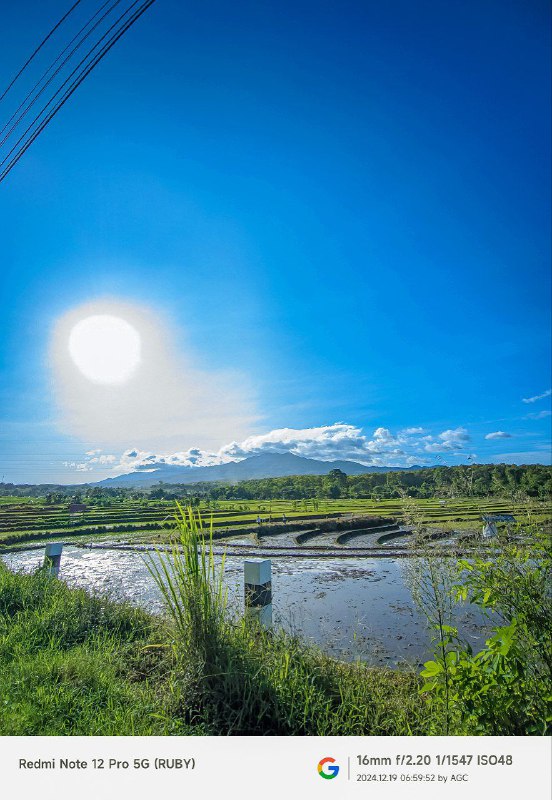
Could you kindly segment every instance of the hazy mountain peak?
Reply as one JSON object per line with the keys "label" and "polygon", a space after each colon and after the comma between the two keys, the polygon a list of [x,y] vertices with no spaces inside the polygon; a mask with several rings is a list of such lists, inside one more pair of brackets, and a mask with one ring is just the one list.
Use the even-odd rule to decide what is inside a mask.
{"label": "hazy mountain peak", "polygon": [[[357,462],[344,460],[326,461],[299,456],[289,452],[268,452],[251,456],[241,461],[234,461],[219,465],[200,467],[162,465],[149,472],[139,471],[100,481],[98,485],[121,486],[148,486],[160,482],[178,484],[188,484],[219,481],[233,483],[244,480],[297,475],[324,475],[335,469],[339,469],[347,474],[356,475],[366,473],[396,471],[407,469],[402,467],[385,467],[367,466]],[[408,469],[421,469],[418,465]]]}

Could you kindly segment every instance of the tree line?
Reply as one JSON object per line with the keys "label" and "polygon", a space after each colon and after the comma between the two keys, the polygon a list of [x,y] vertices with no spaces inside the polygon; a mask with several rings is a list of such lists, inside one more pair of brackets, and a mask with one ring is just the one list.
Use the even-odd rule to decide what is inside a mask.
{"label": "tree line", "polygon": [[530,497],[544,500],[552,498],[552,467],[543,465],[474,464],[470,465],[428,467],[415,471],[372,473],[350,476],[339,470],[332,470],[326,475],[305,475],[247,480],[234,484],[200,482],[190,485],[159,483],[151,487],[120,487],[40,485],[28,485],[0,484],[0,496],[44,497],[47,503],[57,504],[73,500],[109,505],[127,500],[171,500],[180,499],[196,501],[200,498],[214,500],[263,500],[344,499],[395,499],[406,496],[415,498],[450,497],[507,497],[512,499]]}
{"label": "tree line", "polygon": [[251,500],[328,498],[371,499],[392,499],[406,496],[417,498],[476,496],[480,497],[527,496],[542,499],[552,498],[552,467],[543,465],[532,465],[522,466],[500,464],[496,465],[463,465],[450,467],[442,466],[402,472],[372,473],[349,476],[339,470],[333,470],[324,476],[295,476],[249,480],[233,485],[213,485],[207,492],[212,499]]}

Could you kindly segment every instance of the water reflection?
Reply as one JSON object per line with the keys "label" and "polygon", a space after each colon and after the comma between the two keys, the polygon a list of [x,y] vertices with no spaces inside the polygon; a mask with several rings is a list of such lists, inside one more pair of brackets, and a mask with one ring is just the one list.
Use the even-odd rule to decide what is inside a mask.
{"label": "water reflection", "polygon": [[[417,664],[429,656],[430,644],[426,623],[416,608],[404,579],[406,566],[405,559],[351,558],[272,558],[274,623],[313,641],[330,654],[349,660],[360,659],[373,664]],[[127,600],[155,612],[161,612],[163,607],[159,591],[148,571],[145,561],[150,555],[126,550],[88,549],[69,546],[63,552],[60,577],[69,584],[105,594],[117,600]],[[227,555],[225,575],[231,607],[241,612],[243,601],[243,556]],[[457,622],[463,634],[476,647],[484,642],[485,632],[476,610],[466,607],[459,612]],[[32,550],[3,555],[3,560],[13,570],[32,571],[43,562],[44,550]]]}

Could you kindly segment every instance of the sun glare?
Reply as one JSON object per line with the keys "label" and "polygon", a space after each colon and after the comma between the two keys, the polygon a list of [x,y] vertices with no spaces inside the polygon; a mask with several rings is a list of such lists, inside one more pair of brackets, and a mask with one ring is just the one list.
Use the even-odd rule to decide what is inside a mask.
{"label": "sun glare", "polygon": [[115,385],[125,383],[132,375],[141,362],[141,340],[138,331],[125,320],[116,316],[103,314],[89,316],[81,320],[73,326],[69,334],[68,345],[69,353],[74,363],[85,377],[94,383]]}

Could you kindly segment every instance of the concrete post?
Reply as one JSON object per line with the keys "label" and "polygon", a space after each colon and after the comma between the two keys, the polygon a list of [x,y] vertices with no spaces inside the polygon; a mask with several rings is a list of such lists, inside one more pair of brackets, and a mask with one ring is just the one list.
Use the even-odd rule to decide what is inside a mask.
{"label": "concrete post", "polygon": [[266,559],[258,561],[244,561],[244,582],[245,616],[257,620],[261,626],[269,629],[272,625],[272,600],[271,577],[271,559]]}
{"label": "concrete post", "polygon": [[498,534],[496,522],[487,522],[483,527],[482,534],[484,538],[494,538]]}
{"label": "concrete post", "polygon": [[61,556],[63,547],[63,543],[48,543],[46,546],[44,564],[44,569],[48,571],[51,577],[58,577],[60,566]]}

